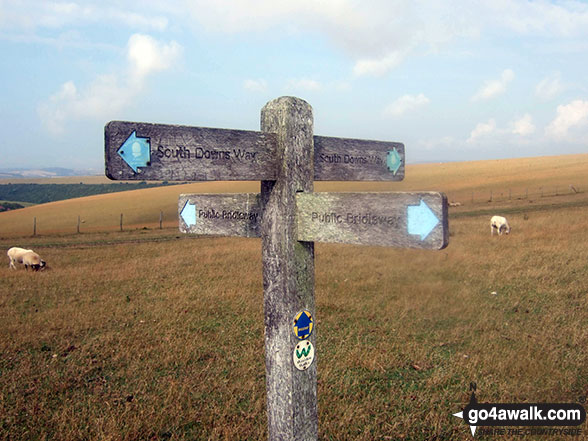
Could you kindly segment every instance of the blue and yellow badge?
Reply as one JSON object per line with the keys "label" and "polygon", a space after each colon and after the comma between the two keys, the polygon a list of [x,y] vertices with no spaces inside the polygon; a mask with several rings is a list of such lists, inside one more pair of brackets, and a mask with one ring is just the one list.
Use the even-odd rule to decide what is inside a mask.
{"label": "blue and yellow badge", "polygon": [[293,325],[294,333],[298,339],[302,340],[307,338],[311,335],[313,328],[313,319],[311,314],[309,311],[303,310],[296,315],[293,321]]}

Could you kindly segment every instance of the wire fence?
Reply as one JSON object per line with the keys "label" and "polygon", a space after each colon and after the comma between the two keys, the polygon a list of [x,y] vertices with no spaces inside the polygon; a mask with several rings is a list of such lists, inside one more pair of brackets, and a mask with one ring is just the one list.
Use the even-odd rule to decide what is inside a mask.
{"label": "wire fence", "polygon": [[[483,203],[505,203],[526,200],[532,202],[544,198],[563,196],[585,195],[588,191],[588,180],[587,183],[551,186],[531,187],[495,188],[477,189],[469,191],[446,192],[450,207],[466,206]],[[76,224],[72,222],[71,233],[93,232],[97,231],[95,227],[86,226],[82,216],[78,215]],[[120,219],[118,225],[113,224],[110,228],[102,226],[107,231],[133,229],[139,228],[135,222],[126,226],[124,213],[120,213]],[[26,235],[31,234],[35,236],[43,233],[38,231],[37,217],[34,217],[28,227],[22,224],[22,234]],[[146,222],[144,228],[153,229],[163,229],[164,213],[160,211],[158,218]],[[42,218],[39,223],[42,230]]]}
{"label": "wire fence", "polygon": [[515,201],[520,200],[535,200],[541,198],[563,196],[570,196],[585,193],[584,189],[588,188],[588,185],[579,185],[571,184],[566,186],[562,185],[556,186],[528,187],[523,188],[519,187],[515,188],[498,188],[478,189],[467,192],[462,191],[454,193],[450,192],[447,193],[450,206],[458,206],[472,204]]}
{"label": "wire fence", "polygon": [[[164,217],[164,212],[160,210],[158,222],[158,227],[156,221],[152,222],[145,222],[144,228],[151,228],[149,229],[157,228],[161,230],[163,229]],[[70,232],[80,234],[84,232],[84,228],[85,221],[81,215],[77,215],[77,222],[75,226],[76,228],[72,227]],[[122,232],[129,228],[129,226],[125,226],[124,219],[124,213],[120,213],[120,221],[118,225],[118,229]],[[37,217],[35,216],[32,220],[32,236],[38,236],[37,227]],[[106,230],[112,230],[116,228],[113,224],[112,228],[102,227]],[[130,229],[137,228],[137,224],[131,224]],[[90,228],[90,232],[96,233],[96,228]],[[60,229],[61,233],[69,233],[66,230]],[[24,231],[23,230],[23,234],[29,234]],[[25,230],[27,228],[23,226]]]}

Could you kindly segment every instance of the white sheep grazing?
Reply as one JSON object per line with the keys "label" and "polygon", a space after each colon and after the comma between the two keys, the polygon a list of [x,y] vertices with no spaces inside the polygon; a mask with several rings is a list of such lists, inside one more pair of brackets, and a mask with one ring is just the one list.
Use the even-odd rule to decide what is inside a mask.
{"label": "white sheep grazing", "polygon": [[491,235],[493,235],[494,231],[494,229],[496,229],[498,233],[498,235],[502,235],[503,230],[506,234],[510,234],[511,228],[508,222],[505,217],[499,216],[493,216],[491,219]]}
{"label": "white sheep grazing", "polygon": [[42,260],[38,254],[31,250],[17,247],[13,247],[8,250],[7,255],[10,261],[8,268],[17,269],[15,263],[19,263],[24,265],[27,271],[29,266],[30,266],[33,271],[44,270],[46,267],[46,262]]}

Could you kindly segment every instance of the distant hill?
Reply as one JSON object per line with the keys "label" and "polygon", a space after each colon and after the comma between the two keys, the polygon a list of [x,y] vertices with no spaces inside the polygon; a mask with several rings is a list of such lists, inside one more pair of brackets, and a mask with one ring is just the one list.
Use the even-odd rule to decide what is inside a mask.
{"label": "distant hill", "polygon": [[0,202],[0,212],[2,212],[16,209],[25,208],[25,206],[19,203],[9,202]]}
{"label": "distant hill", "polygon": [[[492,210],[493,214],[502,214],[504,208],[531,208],[536,205],[559,204],[588,199],[588,154],[502,160],[494,160],[432,164],[407,165],[405,180],[398,182],[385,181],[377,182],[331,182],[327,181],[315,182],[314,187],[315,192],[351,192],[444,191],[450,202],[461,203],[459,207],[451,208],[452,216],[464,211],[477,211]],[[161,217],[164,226],[178,229],[178,198],[180,194],[229,193],[255,193],[260,191],[260,183],[247,181],[192,182],[191,183],[153,188],[135,187],[141,191],[127,191],[53,202],[0,213],[0,237],[31,235],[33,219],[36,219],[37,235],[75,233],[79,215],[83,223],[82,232],[119,230],[122,213],[124,217],[124,228],[158,228]],[[106,186],[131,189],[131,184],[110,183]],[[484,220],[484,234],[489,234]],[[79,182],[82,178],[66,178]]]}
{"label": "distant hill", "polygon": [[95,175],[99,172],[92,170],[75,170],[67,168],[53,167],[48,168],[34,169],[24,169],[12,168],[10,169],[6,168],[0,169],[0,179],[6,179],[37,178],[42,178],[65,177],[72,176]]}
{"label": "distant hill", "polygon": [[50,184],[20,183],[0,184],[0,201],[29,202],[29,203],[38,204],[102,194],[142,189],[172,185],[166,182],[160,183],[153,183],[147,184],[146,182],[130,183],[124,183],[102,184]]}

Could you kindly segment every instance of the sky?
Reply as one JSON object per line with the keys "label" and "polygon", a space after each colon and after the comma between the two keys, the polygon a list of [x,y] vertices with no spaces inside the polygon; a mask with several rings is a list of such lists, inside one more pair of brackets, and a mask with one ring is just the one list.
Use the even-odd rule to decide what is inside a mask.
{"label": "sky", "polygon": [[104,170],[104,125],[115,120],[252,130],[259,130],[260,109],[271,99],[287,95],[305,99],[313,108],[316,135],[404,142],[407,163],[477,160],[567,154],[588,152],[588,1],[458,0],[75,0],[0,0],[0,168],[60,167]]}

